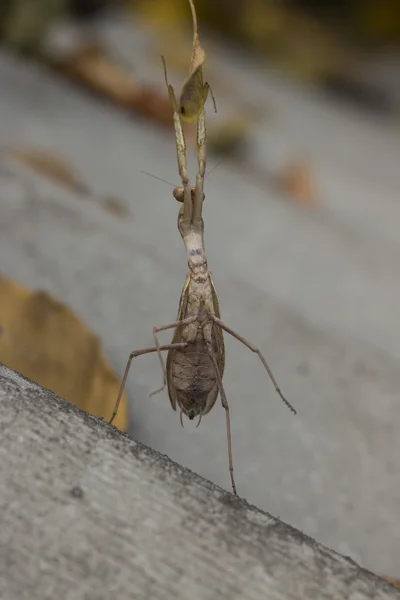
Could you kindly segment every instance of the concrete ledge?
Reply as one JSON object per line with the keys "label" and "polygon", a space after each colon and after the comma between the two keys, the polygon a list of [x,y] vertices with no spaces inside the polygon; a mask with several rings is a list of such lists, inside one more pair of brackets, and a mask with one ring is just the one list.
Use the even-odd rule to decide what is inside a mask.
{"label": "concrete ledge", "polygon": [[74,600],[137,599],[224,599],[245,598],[254,600],[319,599],[400,599],[400,592],[351,560],[324,547],[298,531],[174,463],[164,456],[140,444],[99,419],[93,417],[0,364],[0,550],[0,587],[2,600],[44,600],[58,598]]}

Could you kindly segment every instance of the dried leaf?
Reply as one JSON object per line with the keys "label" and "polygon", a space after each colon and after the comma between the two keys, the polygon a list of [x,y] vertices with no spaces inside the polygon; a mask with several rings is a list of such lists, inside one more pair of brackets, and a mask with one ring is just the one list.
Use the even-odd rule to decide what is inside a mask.
{"label": "dried leaf", "polygon": [[395,586],[400,588],[400,581],[399,579],[395,579],[391,578],[381,575],[379,576],[383,579],[384,579],[391,584]]}
{"label": "dried leaf", "polygon": [[45,149],[12,147],[7,149],[12,158],[20,162],[44,176],[52,179],[76,192],[84,193],[88,193],[87,187],[80,179],[72,167],[70,166],[65,158],[55,154],[53,150]]}
{"label": "dried leaf", "polygon": [[286,194],[290,196],[295,200],[304,204],[314,205],[317,201],[317,197],[314,180],[310,169],[305,163],[298,161],[300,162],[294,162],[284,167],[284,168],[276,177],[278,188]]}
{"label": "dried leaf", "polygon": [[[98,339],[73,312],[48,293],[43,291],[33,291],[0,275],[0,305],[2,309],[0,317],[0,361],[94,415],[110,419],[119,388],[119,382],[114,372],[105,359]],[[115,423],[118,428],[125,430],[127,426],[126,399],[124,395]]]}
{"label": "dried leaf", "polygon": [[103,198],[101,204],[106,211],[110,213],[120,217],[127,216],[131,214],[129,210],[125,204],[117,197],[108,195]]}
{"label": "dried leaf", "polygon": [[126,216],[130,214],[129,210],[123,202],[118,198],[114,196],[97,197],[92,195],[88,187],[80,180],[75,172],[64,157],[55,155],[53,151],[34,148],[9,148],[8,151],[11,157],[37,172],[44,177],[48,177],[76,192],[85,194],[98,201],[103,208],[108,212],[118,216]]}
{"label": "dried leaf", "polygon": [[[197,29],[197,19],[193,0],[189,0],[192,13],[193,25],[194,31],[192,53],[190,65],[190,74],[183,86],[180,97],[179,105],[179,109],[181,117],[184,121],[191,122],[197,119],[203,109],[205,103],[210,89],[208,83],[203,83],[203,73],[202,69],[205,58],[205,53],[200,44]],[[215,111],[216,109],[215,101],[213,97]]]}
{"label": "dried leaf", "polygon": [[249,143],[250,133],[250,129],[253,121],[245,114],[235,114],[228,118],[224,121],[211,127],[207,137],[208,148],[217,155],[227,157],[240,157],[245,153],[247,144]]}
{"label": "dried leaf", "polygon": [[193,34],[193,41],[192,54],[190,68],[190,75],[197,69],[202,66],[205,60],[205,52],[201,46],[198,35],[197,24],[197,18],[193,0],[189,0],[190,7],[192,12],[193,26],[194,33]]}
{"label": "dried leaf", "polygon": [[131,73],[107,56],[106,50],[100,45],[95,43],[88,43],[87,45],[78,49],[64,57],[52,61],[52,66],[56,69],[72,79],[84,85],[94,92],[110,100],[128,111],[141,115],[163,126],[171,126],[170,108],[167,98],[155,88],[132,77]]}

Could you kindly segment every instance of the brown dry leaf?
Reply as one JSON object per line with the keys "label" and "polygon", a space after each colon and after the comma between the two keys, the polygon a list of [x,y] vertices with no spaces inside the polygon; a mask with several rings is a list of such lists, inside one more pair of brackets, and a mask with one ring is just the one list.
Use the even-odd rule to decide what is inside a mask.
{"label": "brown dry leaf", "polygon": [[101,204],[106,211],[110,213],[120,217],[127,216],[131,214],[127,206],[117,197],[108,195],[103,198]]}
{"label": "brown dry leaf", "polygon": [[80,179],[72,167],[70,166],[65,158],[55,154],[53,150],[47,149],[12,147],[7,149],[11,157],[39,173],[56,181],[76,192],[84,193],[88,193],[87,187]]}
{"label": "brown dry leaf", "polygon": [[99,44],[90,42],[62,59],[53,60],[53,67],[74,80],[86,86],[92,91],[110,100],[119,106],[130,111],[143,116],[161,125],[171,127],[170,105],[166,96],[153,87],[135,79],[122,67],[108,57],[105,49]]}
{"label": "brown dry leaf", "polygon": [[[119,381],[104,357],[99,340],[72,311],[48,293],[43,291],[33,291],[0,275],[0,361],[94,415],[109,419],[112,413],[119,388]],[[114,423],[120,430],[127,430],[127,417],[126,396],[124,395]]]}
{"label": "brown dry leaf", "polygon": [[400,588],[400,581],[399,579],[395,579],[391,578],[381,575],[380,576],[380,577],[393,585]]}
{"label": "brown dry leaf", "polygon": [[275,180],[278,187],[282,192],[290,196],[295,200],[304,204],[313,205],[317,203],[316,185],[310,168],[304,162],[298,161],[285,166],[283,170],[275,176]]}
{"label": "brown dry leaf", "polygon": [[239,156],[244,152],[246,145],[249,141],[250,135],[250,130],[252,123],[252,119],[244,113],[239,114],[234,114],[219,124],[215,124],[210,130],[207,136],[207,141],[209,150],[221,156],[227,157],[232,156]]}
{"label": "brown dry leaf", "polygon": [[[208,84],[203,82],[203,73],[202,69],[205,58],[205,53],[200,44],[197,29],[197,19],[193,0],[189,0],[192,13],[193,26],[194,32],[193,38],[192,53],[190,65],[189,75],[182,88],[179,103],[179,109],[182,120],[189,122],[196,120],[202,111],[208,95],[209,88]],[[215,110],[216,110],[214,97],[213,97]]]}
{"label": "brown dry leaf", "polygon": [[[43,176],[48,177],[76,192],[91,195],[87,186],[83,184],[65,158],[59,155],[55,155],[53,151],[48,149],[26,148],[9,148],[8,151],[11,157],[37,172]],[[119,216],[125,216],[130,214],[129,210],[120,199],[114,196],[106,196],[103,198],[96,198],[104,209],[113,214]]]}
{"label": "brown dry leaf", "polygon": [[192,14],[193,26],[193,43],[191,60],[190,69],[191,74],[197,69],[202,66],[205,60],[205,50],[201,47],[198,35],[197,22],[197,18],[194,4],[193,0],[189,0],[189,2]]}

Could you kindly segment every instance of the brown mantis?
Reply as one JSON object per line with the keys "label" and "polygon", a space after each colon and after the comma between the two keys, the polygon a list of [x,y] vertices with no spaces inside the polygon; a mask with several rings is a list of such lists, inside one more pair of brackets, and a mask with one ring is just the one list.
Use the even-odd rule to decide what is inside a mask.
{"label": "brown mantis", "polygon": [[[151,395],[161,391],[167,386],[169,398],[173,409],[180,408],[180,420],[183,427],[183,413],[191,420],[198,416],[199,420],[213,408],[219,392],[226,417],[229,469],[233,493],[237,494],[233,471],[233,464],[229,406],[222,380],[225,363],[225,356],[223,330],[233,336],[258,355],[279,395],[292,412],[297,413],[283,395],[265,359],[260,350],[221,321],[218,299],[210,271],[208,269],[204,245],[204,225],[202,215],[202,207],[204,199],[204,181],[206,162],[206,131],[204,105],[197,118],[197,147],[198,169],[195,187],[192,187],[188,176],[186,160],[186,148],[181,119],[173,88],[168,82],[165,63],[163,58],[166,82],[173,111],[179,174],[183,185],[173,189],[173,196],[182,203],[178,217],[178,229],[185,245],[189,270],[182,290],[177,320],[173,323],[153,328],[154,346],[132,352],[129,357],[110,424],[115,418],[131,364],[132,358],[157,351],[164,378],[163,386]],[[172,342],[166,345],[159,345],[158,333],[168,329],[175,329]],[[161,351],[168,351],[166,369]]]}

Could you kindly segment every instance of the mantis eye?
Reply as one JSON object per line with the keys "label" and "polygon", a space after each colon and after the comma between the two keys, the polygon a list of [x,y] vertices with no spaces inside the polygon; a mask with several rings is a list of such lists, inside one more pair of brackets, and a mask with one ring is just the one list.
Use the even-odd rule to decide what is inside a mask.
{"label": "mantis eye", "polygon": [[180,108],[180,112],[183,116],[185,113],[185,107],[182,105]]}

